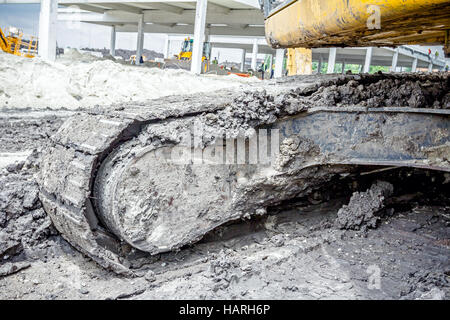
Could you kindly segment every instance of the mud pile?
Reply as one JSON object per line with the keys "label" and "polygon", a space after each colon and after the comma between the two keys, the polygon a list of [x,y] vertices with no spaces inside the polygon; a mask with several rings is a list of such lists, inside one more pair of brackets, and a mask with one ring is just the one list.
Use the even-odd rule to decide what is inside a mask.
{"label": "mud pile", "polygon": [[26,161],[17,162],[8,166],[5,174],[0,175],[0,265],[7,264],[0,272],[0,276],[18,271],[27,265],[22,261],[29,261],[40,257],[45,256],[46,249],[49,245],[47,241],[49,237],[57,234],[50,219],[43,209],[38,197],[38,186],[34,179],[34,175],[39,168],[39,153],[35,150]]}
{"label": "mud pile", "polygon": [[[136,51],[123,49],[116,49],[115,52],[115,57],[122,57],[124,61],[128,60],[131,56],[136,54]],[[142,53],[146,58],[148,60],[153,60],[156,58],[164,58],[164,54],[156,52],[152,50],[147,49],[143,49]],[[80,50],[98,52],[102,53],[103,57],[107,57],[110,56],[110,50],[108,49],[85,48],[83,48]]]}
{"label": "mud pile", "polygon": [[37,148],[42,149],[48,142],[50,137],[54,135],[64,120],[58,117],[52,116],[34,119],[9,118],[5,121],[1,121],[1,114],[7,114],[7,110],[0,110],[0,152],[16,152],[26,150],[32,150]]}
{"label": "mud pile", "polygon": [[450,109],[450,78],[447,73],[433,75],[417,74],[410,74],[406,75],[398,74],[380,74],[370,77],[366,75],[356,76],[355,80],[347,82],[346,84],[337,84],[327,87],[321,87],[310,97],[310,101],[328,106],[341,105],[358,105],[370,108],[387,107],[400,107],[404,106],[414,108]]}
{"label": "mud pile", "polygon": [[39,58],[27,59],[0,52],[0,108],[5,107],[19,109],[54,109],[65,108],[73,110],[80,108],[91,108],[97,105],[109,105],[113,103],[141,102],[174,94],[183,94],[209,92],[227,88],[239,88],[242,84],[258,80],[242,78],[243,77],[196,76],[184,70],[163,70],[156,68],[139,67],[117,63],[113,61],[99,59],[89,54],[81,54],[74,49],[64,58],[59,59],[54,63],[46,63]]}
{"label": "mud pile", "polygon": [[382,181],[378,181],[370,187],[371,188],[364,192],[355,192],[352,196],[349,203],[339,210],[337,214],[336,225],[342,229],[353,229],[358,230],[362,228],[364,230],[367,228],[375,228],[379,221],[379,217],[375,215],[384,207],[384,199],[392,195],[394,187],[390,183]]}
{"label": "mud pile", "polygon": [[355,106],[370,108],[395,107],[450,109],[450,77],[448,73],[428,74],[384,74],[380,73],[373,75],[364,74],[358,75],[326,76],[320,75],[305,77],[294,77],[277,81],[275,86],[292,86],[293,82],[295,87],[287,92],[279,92],[275,89],[268,86],[262,90],[247,91],[238,97],[226,108],[214,114],[205,115],[203,121],[208,125],[213,126],[215,131],[220,130],[228,131],[227,136],[237,136],[238,133],[261,124],[271,124],[281,117],[293,115],[308,109],[320,107],[351,107]]}

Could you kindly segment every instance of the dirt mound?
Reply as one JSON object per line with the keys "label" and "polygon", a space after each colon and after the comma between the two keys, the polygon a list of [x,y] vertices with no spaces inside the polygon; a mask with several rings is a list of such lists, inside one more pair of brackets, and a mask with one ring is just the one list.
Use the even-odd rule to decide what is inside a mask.
{"label": "dirt mound", "polygon": [[[305,88],[301,88],[294,90],[288,95],[276,97],[287,103],[296,99],[300,101],[297,104],[304,107],[325,106],[362,106],[370,108],[387,107],[400,107],[450,109],[450,78],[448,73],[423,74],[419,73],[397,74],[387,74],[379,73],[374,75],[360,74],[362,75],[343,75],[335,79],[325,78],[316,82]],[[303,81],[302,77],[294,77],[289,81],[294,81],[299,78]],[[289,80],[281,80],[285,82]]]}
{"label": "dirt mound", "polygon": [[[18,162],[7,167],[7,173],[0,176],[0,264],[8,262],[15,262],[32,258],[42,255],[48,245],[45,241],[51,236],[56,235],[56,231],[52,226],[50,219],[43,209],[38,197],[38,186],[33,176],[37,171],[39,164],[39,155],[36,150],[27,159],[26,161]],[[13,264],[8,270],[15,270]]]}
{"label": "dirt mound", "polygon": [[54,135],[64,120],[56,117],[46,117],[48,118],[32,119],[26,119],[22,120],[18,119],[8,119],[8,121],[0,121],[0,152],[13,152],[25,150],[30,150],[43,147],[47,143],[50,136]]}
{"label": "dirt mound", "polygon": [[89,108],[99,105],[108,105],[112,103],[139,102],[174,94],[182,94],[208,92],[226,88],[237,88],[243,83],[249,81],[243,78],[237,79],[229,77],[207,76],[197,76],[183,70],[163,70],[156,68],[141,67],[126,65],[105,59],[100,59],[88,53],[82,54],[74,50],[66,53],[66,57],[59,58],[55,63],[47,63],[38,58],[28,59],[0,52],[0,97],[0,108],[33,109],[54,109],[65,108],[73,110],[84,107]]}
{"label": "dirt mound", "polygon": [[339,210],[337,214],[336,225],[342,229],[352,229],[357,230],[369,228],[375,228],[380,218],[375,214],[384,207],[384,199],[392,194],[395,187],[391,184],[383,181],[378,181],[370,187],[371,188],[364,192],[355,192],[352,196],[348,205],[346,205]]}

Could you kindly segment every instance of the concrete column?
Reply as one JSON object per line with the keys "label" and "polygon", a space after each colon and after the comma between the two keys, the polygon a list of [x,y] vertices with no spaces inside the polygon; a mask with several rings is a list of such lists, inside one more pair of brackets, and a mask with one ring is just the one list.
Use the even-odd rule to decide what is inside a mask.
{"label": "concrete column", "polygon": [[279,78],[283,76],[283,67],[284,61],[285,49],[277,49],[276,51],[275,64],[274,78]]}
{"label": "concrete column", "polygon": [[321,72],[322,67],[323,63],[323,58],[321,54],[319,57],[318,68],[317,73],[320,74]]}
{"label": "concrete column", "polygon": [[312,74],[312,50],[307,48],[289,48],[287,52],[287,68],[289,76],[297,75],[301,75]]}
{"label": "concrete column", "polygon": [[204,40],[204,42],[210,42],[210,27],[209,25],[205,27]]}
{"label": "concrete column", "polygon": [[418,58],[416,58],[418,57],[414,58],[411,70],[411,72],[416,72],[417,70]]}
{"label": "concrete column", "polygon": [[110,48],[110,54],[111,56],[115,56],[115,51],[116,33],[116,29],[114,25],[111,27],[111,31]]}
{"label": "concrete column", "polygon": [[428,68],[428,72],[433,72],[433,64],[434,63],[430,62]]}
{"label": "concrete column", "polygon": [[140,65],[140,59],[142,55],[143,50],[144,38],[144,15],[142,14],[139,15],[138,26],[137,46],[136,57],[136,65]]}
{"label": "concrete column", "polygon": [[333,73],[334,73],[335,64],[336,62],[337,48],[330,48],[328,63],[328,67],[327,72],[328,74]]}
{"label": "concrete column", "polygon": [[167,34],[166,36],[164,50],[164,58],[167,59],[169,58],[170,44],[170,36]]}
{"label": "concrete column", "polygon": [[342,74],[345,74],[345,70],[346,64],[345,59],[342,63]]}
{"label": "concrete column", "polygon": [[207,5],[207,0],[197,0],[196,7],[195,19],[194,36],[194,42],[192,58],[191,65],[191,71],[195,74],[201,74],[202,64],[202,57],[203,47],[205,32],[206,23]]}
{"label": "concrete column", "polygon": [[241,63],[240,70],[242,72],[244,72],[245,68],[245,62],[246,54],[246,50],[244,49],[242,49]]}
{"label": "concrete column", "polygon": [[257,63],[258,47],[258,43],[256,37],[253,42],[252,56],[251,65],[251,69],[256,72],[257,67]]}
{"label": "concrete column", "polygon": [[57,18],[57,14],[58,0],[42,0],[40,7],[39,28],[38,53],[40,57],[44,60],[52,62],[56,60],[56,40]]}
{"label": "concrete column", "polygon": [[273,68],[273,54],[270,54],[270,63],[269,70],[268,68],[269,73],[271,73]]}
{"label": "concrete column", "polygon": [[398,58],[399,54],[399,50],[397,48],[396,51],[394,53],[392,61],[391,72],[397,72]]}
{"label": "concrete column", "polygon": [[363,69],[363,73],[369,73],[372,59],[373,51],[373,47],[368,47],[366,50],[365,62],[364,65]]}

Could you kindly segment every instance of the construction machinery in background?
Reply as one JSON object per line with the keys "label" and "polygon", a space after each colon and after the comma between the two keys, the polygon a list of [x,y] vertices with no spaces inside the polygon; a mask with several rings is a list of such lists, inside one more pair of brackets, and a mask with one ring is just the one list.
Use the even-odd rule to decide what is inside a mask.
{"label": "construction machinery in background", "polygon": [[[168,97],[138,104],[129,104],[95,109],[68,119],[51,140],[50,146],[44,151],[39,179],[41,203],[58,230],[71,244],[103,266],[119,273],[132,274],[153,255],[179,249],[197,241],[210,231],[228,222],[265,214],[273,207],[297,199],[307,199],[320,190],[329,190],[333,182],[370,176],[377,178],[377,173],[401,167],[442,172],[442,178],[435,181],[436,190],[444,190],[450,168],[450,79],[448,73],[424,74],[318,75],[306,77],[294,77],[271,82],[246,83],[240,90],[233,89],[210,93]],[[261,0],[266,17],[266,38],[274,48],[307,48],[327,46],[392,46],[411,43],[446,44],[448,53],[449,1],[440,0],[321,0],[285,1]],[[178,61],[189,61],[191,39],[186,40]],[[308,58],[294,61],[309,61],[309,53],[296,49]]]}
{"label": "construction machinery in background", "polygon": [[[188,36],[182,43],[181,50],[179,54],[177,55],[176,56],[178,60],[186,61],[190,61],[192,59],[193,45],[193,39],[190,39]],[[204,54],[202,57],[202,61],[205,59]]]}
{"label": "construction machinery in background", "polygon": [[[180,53],[174,56],[177,59],[168,59],[166,62],[166,68],[182,68],[180,69],[190,70],[192,60],[192,56],[194,39],[187,37],[182,43]],[[205,41],[203,45],[202,58],[202,73],[206,73],[210,70],[211,58],[211,43]]]}
{"label": "construction machinery in background", "polygon": [[8,33],[7,37],[0,27],[0,46],[3,51],[12,54],[29,58],[33,58],[37,55],[38,41],[37,37],[29,36],[26,40],[22,31],[18,29],[13,27],[8,27]]}

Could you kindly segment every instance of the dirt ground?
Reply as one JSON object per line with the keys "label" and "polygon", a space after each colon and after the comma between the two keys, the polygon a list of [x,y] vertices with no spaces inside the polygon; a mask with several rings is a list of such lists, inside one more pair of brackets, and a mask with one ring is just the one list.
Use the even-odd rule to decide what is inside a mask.
{"label": "dirt ground", "polygon": [[[3,161],[0,166],[0,299],[252,299],[450,299],[450,253],[450,206],[440,200],[448,194],[437,196],[432,182],[441,179],[440,184],[448,186],[449,175],[438,175],[427,172],[406,172],[412,177],[404,188],[405,205],[392,206],[379,217],[377,227],[363,230],[346,230],[341,228],[335,223],[340,208],[349,203],[352,192],[343,192],[332,199],[324,193],[273,208],[267,216],[236,222],[219,228],[206,235],[200,242],[177,252],[157,255],[142,266],[143,276],[132,278],[122,277],[103,269],[71,247],[56,231],[40,205],[33,176],[39,168],[39,151],[68,115],[66,110],[32,112],[28,110],[20,112],[1,112],[0,117],[0,154]],[[358,189],[362,191],[368,189],[362,184]]]}

